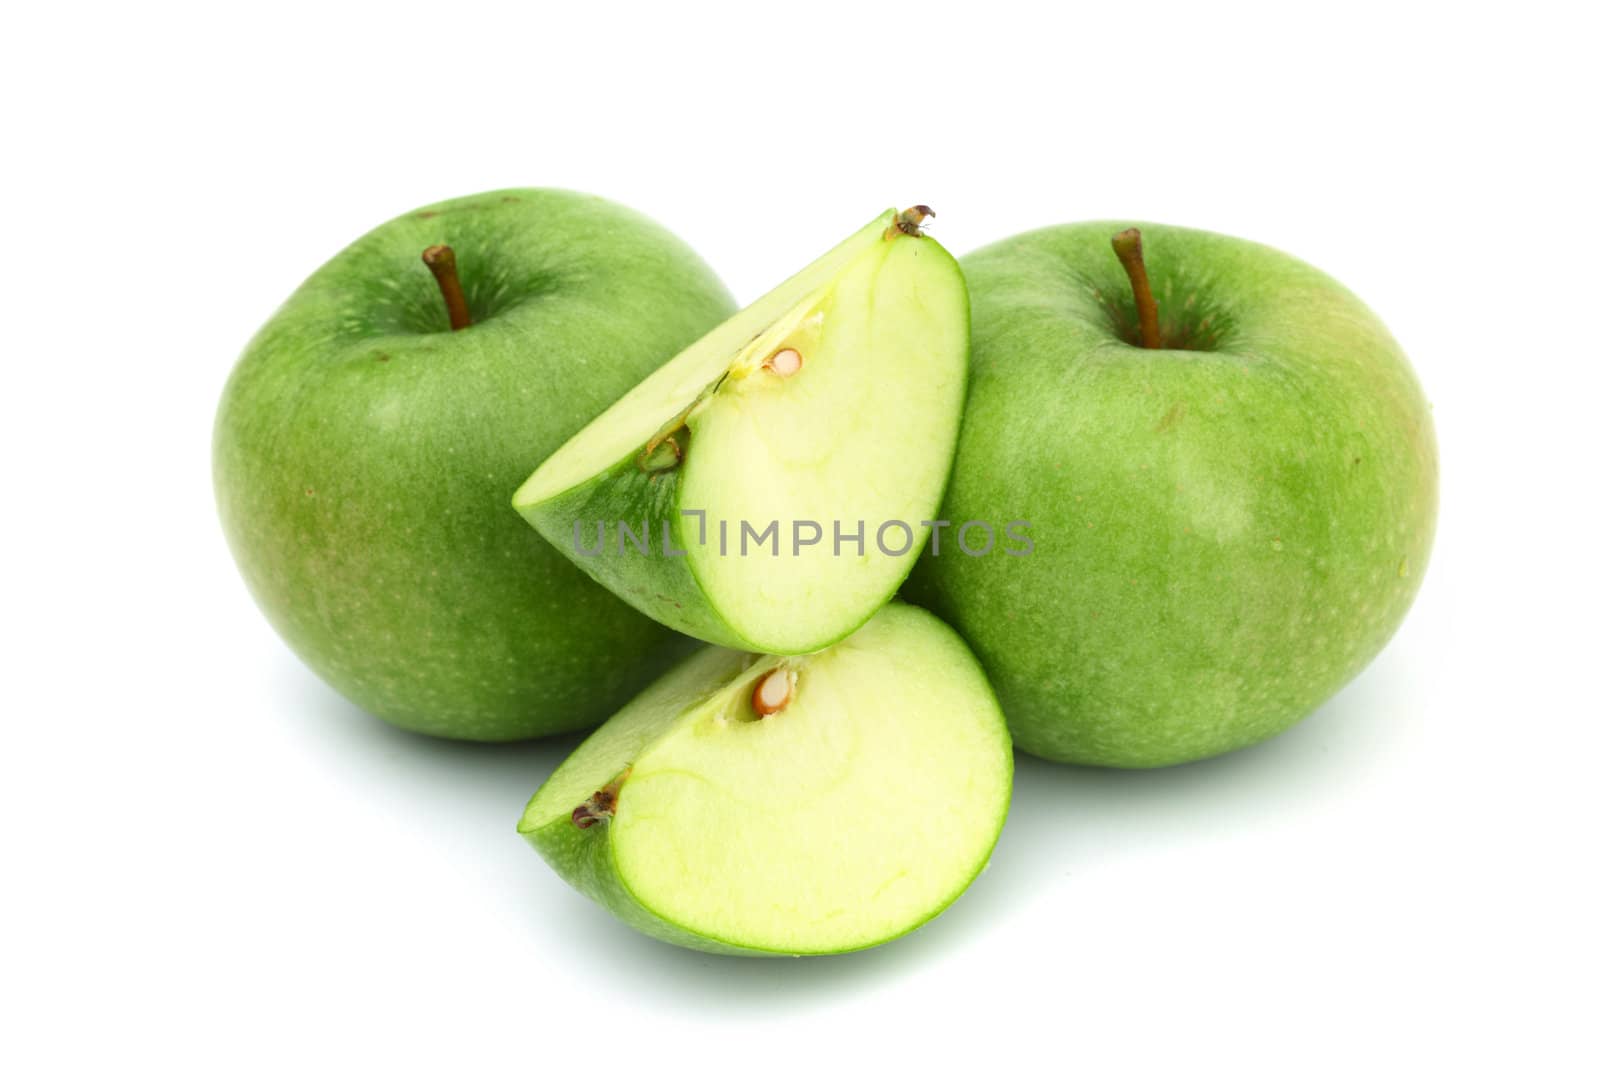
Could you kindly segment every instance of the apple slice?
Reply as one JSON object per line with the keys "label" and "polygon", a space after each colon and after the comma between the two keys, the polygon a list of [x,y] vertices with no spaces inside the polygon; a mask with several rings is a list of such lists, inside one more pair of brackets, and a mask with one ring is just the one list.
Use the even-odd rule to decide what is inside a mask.
{"label": "apple slice", "polygon": [[953,630],[923,610],[896,602],[835,648],[811,656],[779,658],[708,647],[656,682],[587,739],[532,798],[518,827],[563,878],[641,931],[674,944],[729,954],[832,954],[865,948],[904,934],[944,910],[980,872],[996,842],[1009,806],[1012,776],[1011,744],[998,704],[974,657]]}
{"label": "apple slice", "polygon": [[957,261],[919,229],[926,207],[878,218],[660,368],[547,459],[515,494],[514,507],[578,566],[639,610],[685,633],[722,645],[787,655],[815,651],[851,633],[895,593],[922,548],[949,473],[966,390],[969,303]]}

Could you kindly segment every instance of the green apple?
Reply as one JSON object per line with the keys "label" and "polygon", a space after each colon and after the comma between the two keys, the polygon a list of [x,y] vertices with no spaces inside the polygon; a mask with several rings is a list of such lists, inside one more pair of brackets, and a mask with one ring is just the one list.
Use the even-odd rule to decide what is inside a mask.
{"label": "green apple", "polygon": [[214,482],[224,530],[248,585],[271,622],[301,659],[352,701],[396,725],[434,735],[482,740],[526,738],[592,725],[680,653],[684,644],[589,581],[504,506],[528,469],[672,354],[730,313],[732,300],[706,265],[684,244],[644,217],[595,197],[555,190],[507,190],[440,203],[395,219],[359,239],[313,274],[252,340],[226,386],[214,427]]}
{"label": "green apple", "polygon": [[950,628],[919,608],[891,603],[844,642],[817,655],[783,658],[708,647],[661,678],[587,739],[530,800],[518,829],[564,879],[638,929],[673,944],[728,954],[828,954],[857,950],[897,937],[935,916],[954,900],[984,867],[1004,823],[1011,792],[1012,758],[1003,716],[976,659]]}
{"label": "green apple", "polygon": [[923,557],[906,594],[946,618],[970,641],[992,678],[1020,749],[1052,760],[1145,768],[1214,756],[1270,737],[1304,717],[1359,672],[1395,632],[1419,587],[1431,545],[1437,505],[1437,453],[1428,404],[1401,349],[1370,309],[1328,276],[1281,252],[1239,239],[1168,226],[1143,226],[1150,286],[1144,286],[1135,232],[1110,239],[1126,224],[1088,223],[1041,229],[981,249],[964,259],[973,305],[973,383],[944,516],[954,524],[1026,520],[1033,553],[969,555],[946,543]]}
{"label": "green apple", "polygon": [[715,644],[782,654],[811,652],[848,636],[893,595],[916,559],[948,478],[965,392],[968,350],[968,297],[958,265],[919,225],[929,212],[921,207],[883,215],[667,363],[545,461],[516,493],[514,504],[527,520],[586,571],[639,610],[674,628]]}

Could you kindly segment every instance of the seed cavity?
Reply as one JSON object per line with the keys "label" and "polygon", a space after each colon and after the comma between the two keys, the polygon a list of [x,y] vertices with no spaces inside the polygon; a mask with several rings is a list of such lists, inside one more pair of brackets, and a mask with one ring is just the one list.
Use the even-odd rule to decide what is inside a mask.
{"label": "seed cavity", "polygon": [[752,692],[751,703],[752,709],[763,718],[773,715],[787,707],[792,700],[797,688],[798,678],[796,672],[780,667],[768,673],[757,683]]}
{"label": "seed cavity", "polygon": [[645,449],[635,457],[635,465],[643,473],[653,474],[673,469],[682,462],[684,450],[677,431],[647,443]]}
{"label": "seed cavity", "polygon": [[793,348],[784,348],[768,357],[763,365],[766,369],[780,378],[788,378],[799,372],[803,365],[803,358],[800,352]]}

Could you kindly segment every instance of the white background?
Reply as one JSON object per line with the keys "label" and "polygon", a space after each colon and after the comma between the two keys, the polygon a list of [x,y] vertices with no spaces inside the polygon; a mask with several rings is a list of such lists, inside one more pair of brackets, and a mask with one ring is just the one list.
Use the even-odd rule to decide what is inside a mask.
{"label": "white background", "polygon": [[[1600,404],[1593,28],[1588,5],[1273,5],[1225,11],[1206,4],[834,6],[530,5],[484,6],[13,5],[3,37],[3,227],[4,689],[0,1059],[10,1063],[786,1062],[1029,1058],[1080,1063],[1596,1063],[1596,998],[1596,409]],[[940,211],[933,233],[956,253],[1053,221],[1130,215],[1263,239],[1320,265],[1366,297],[1407,347],[1435,406],[1445,478],[1439,542],[1420,600],[1396,641],[1365,674],[1304,725],[1257,749],[1181,770],[1110,774],[1020,760],[1013,814],[990,869],[943,918],[888,948],[835,959],[746,961],[698,956],[639,937],[563,885],[512,832],[523,803],[572,742],[480,748],[403,736],[360,713],[299,666],[254,608],[228,557],[210,501],[209,437],[215,401],[236,353],[303,275],[373,224],[434,199],[518,183],[579,187],[635,205],[689,240],[747,301],[889,203],[928,202]]]}

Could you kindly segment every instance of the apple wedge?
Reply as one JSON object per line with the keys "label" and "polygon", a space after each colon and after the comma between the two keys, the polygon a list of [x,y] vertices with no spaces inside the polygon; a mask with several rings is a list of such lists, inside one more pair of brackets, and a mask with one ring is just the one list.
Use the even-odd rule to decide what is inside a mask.
{"label": "apple wedge", "polygon": [[1002,714],[978,663],[954,631],[926,611],[896,602],[842,643],[814,656],[782,658],[708,647],[656,682],[585,741],[530,800],[518,830],[568,882],[641,931],[673,944],[727,954],[832,954],[866,948],[903,934],[943,911],[979,873],[996,843],[1010,803],[1012,751]]}
{"label": "apple wedge", "polygon": [[826,647],[854,631],[894,594],[922,548],[948,477],[966,391],[969,323],[966,287],[956,260],[920,230],[926,207],[884,214],[664,365],[550,456],[515,493],[514,508],[579,567],[640,611],[680,631],[716,644],[779,654],[799,654]]}

